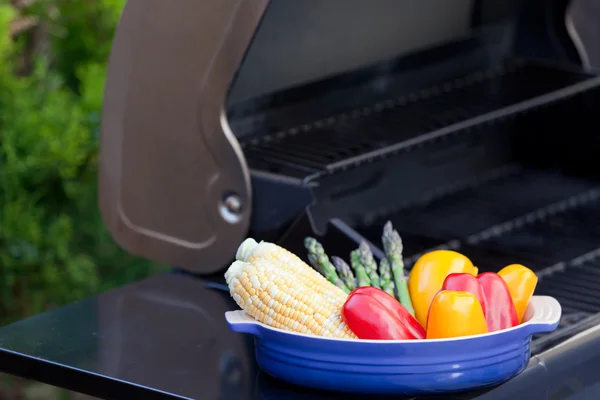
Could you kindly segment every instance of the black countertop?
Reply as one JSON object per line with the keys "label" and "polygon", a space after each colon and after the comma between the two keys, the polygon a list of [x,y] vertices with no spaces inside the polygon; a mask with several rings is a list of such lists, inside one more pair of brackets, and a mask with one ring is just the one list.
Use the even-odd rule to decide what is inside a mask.
{"label": "black countertop", "polygon": [[[366,397],[334,394],[303,389],[282,383],[259,372],[254,360],[253,342],[250,337],[230,332],[223,317],[224,312],[237,308],[223,287],[215,283],[179,274],[168,274],[157,276],[0,328],[0,371],[37,380],[106,399],[205,399],[209,400],[300,399],[348,399]],[[532,359],[527,371],[503,385],[483,392],[439,397],[445,399],[502,399],[512,397],[534,399],[600,399],[600,328],[593,328],[559,346]]]}

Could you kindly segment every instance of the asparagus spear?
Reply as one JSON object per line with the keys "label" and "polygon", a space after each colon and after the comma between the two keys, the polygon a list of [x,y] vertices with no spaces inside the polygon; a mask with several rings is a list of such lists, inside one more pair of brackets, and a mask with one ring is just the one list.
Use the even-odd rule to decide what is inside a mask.
{"label": "asparagus spear", "polygon": [[394,279],[398,294],[398,297],[401,303],[410,313],[414,315],[414,308],[413,308],[408,289],[407,280],[404,271],[404,266],[402,254],[403,246],[401,238],[398,232],[393,229],[392,223],[389,220],[384,227],[382,238],[383,245],[386,256],[391,266]]}
{"label": "asparagus spear", "polygon": [[337,274],[335,267],[331,263],[328,256],[326,254],[322,245],[315,239],[307,236],[304,241],[304,245],[308,252],[308,257],[310,264],[328,280],[349,294],[350,290],[344,283]]}
{"label": "asparagus spear", "polygon": [[334,266],[337,271],[338,275],[350,290],[355,290],[356,286],[355,278],[349,265],[341,258],[336,256],[332,256],[331,260]]}
{"label": "asparagus spear", "polygon": [[361,263],[364,267],[370,280],[371,286],[378,288],[381,288],[379,281],[379,276],[377,272],[377,265],[375,261],[371,250],[367,243],[364,241],[359,244],[359,250],[358,248]]}
{"label": "asparagus spear", "polygon": [[394,283],[392,279],[391,267],[387,258],[383,258],[380,262],[379,266],[380,284],[381,288],[385,291],[391,295],[395,297],[394,287],[395,287]]}
{"label": "asparagus spear", "polygon": [[350,255],[351,259],[351,265],[357,279],[357,283],[358,287],[368,286],[372,285],[366,271],[363,265],[362,266],[359,249],[352,251]]}

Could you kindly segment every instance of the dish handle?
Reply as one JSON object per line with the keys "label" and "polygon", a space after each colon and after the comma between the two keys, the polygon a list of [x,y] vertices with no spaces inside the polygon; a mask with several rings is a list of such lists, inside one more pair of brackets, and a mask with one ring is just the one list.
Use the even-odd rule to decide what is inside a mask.
{"label": "dish handle", "polygon": [[560,303],[555,298],[548,296],[533,296],[531,299],[524,316],[525,323],[529,334],[552,332],[557,328],[561,317],[562,311]]}
{"label": "dish handle", "polygon": [[225,318],[230,328],[233,332],[242,333],[246,333],[258,336],[259,326],[258,322],[248,314],[242,310],[236,310],[234,311],[229,311],[225,313]]}

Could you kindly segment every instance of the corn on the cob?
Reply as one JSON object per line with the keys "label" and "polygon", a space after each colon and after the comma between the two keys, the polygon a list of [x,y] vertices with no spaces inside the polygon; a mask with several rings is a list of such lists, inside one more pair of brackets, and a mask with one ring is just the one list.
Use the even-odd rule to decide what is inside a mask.
{"label": "corn on the cob", "polygon": [[328,281],[297,257],[288,251],[271,243],[257,243],[249,238],[239,247],[236,260],[226,272],[225,277],[233,298],[240,307],[257,320],[270,326],[290,331],[329,337],[346,338],[355,338],[355,336],[344,323],[341,316],[341,308],[347,296],[343,291]]}
{"label": "corn on the cob", "polygon": [[240,246],[236,254],[236,260],[254,263],[258,259],[266,259],[280,268],[288,270],[298,276],[310,279],[314,285],[322,288],[324,294],[332,301],[345,302],[347,295],[343,290],[330,283],[326,278],[316,271],[294,254],[283,248],[273,243],[260,241],[258,244],[254,239],[250,238],[244,241]]}

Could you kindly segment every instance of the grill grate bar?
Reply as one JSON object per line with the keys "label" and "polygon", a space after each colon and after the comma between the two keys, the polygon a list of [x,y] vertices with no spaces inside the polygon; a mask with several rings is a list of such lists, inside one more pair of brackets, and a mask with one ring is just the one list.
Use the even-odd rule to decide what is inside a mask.
{"label": "grill grate bar", "polygon": [[[590,281],[589,278],[583,279],[578,279],[570,275],[567,282],[556,282],[555,280],[549,279],[542,280],[542,282],[550,288],[553,288],[557,290],[570,290],[572,285],[579,288],[579,294],[598,294],[600,290],[600,281]],[[600,304],[600,297],[597,302]]]}
{"label": "grill grate bar", "polygon": [[[255,158],[264,160],[265,156],[278,163],[279,164],[283,164],[289,166],[298,166],[298,158],[293,154],[286,154],[285,152],[270,148],[264,148],[260,155],[258,154],[250,152],[247,156],[249,161]],[[308,160],[301,160],[303,161],[299,168],[307,169],[308,168],[313,171],[318,171],[320,163],[318,161]]]}
{"label": "grill grate bar", "polygon": [[[429,89],[422,90],[345,113],[266,135],[249,135],[250,139],[242,144],[245,153],[252,154],[258,159],[263,151],[270,151],[274,146],[284,148],[287,155],[296,157],[298,165],[308,162],[326,172],[330,166],[361,155],[373,152],[439,129],[552,92],[586,78],[586,76],[555,69],[545,66],[509,60],[504,66],[450,81]],[[323,157],[315,158],[316,148],[320,149],[318,153]],[[259,130],[259,123],[254,129]]]}
{"label": "grill grate bar", "polygon": [[[451,240],[458,240],[471,245],[481,245],[493,248],[497,247],[492,239],[499,235],[503,236],[511,230],[518,230],[552,214],[556,214],[562,210],[574,211],[573,220],[586,221],[588,211],[577,211],[579,206],[589,203],[593,203],[600,198],[600,189],[589,189],[593,182],[588,180],[566,177],[559,173],[520,169],[508,175],[435,199],[428,203],[379,216],[370,225],[359,228],[371,241],[378,242],[380,232],[370,226],[380,226],[388,219],[408,236],[414,233],[417,237],[432,238],[438,245]],[[575,233],[583,231],[588,232],[596,227],[583,227],[579,224],[570,228]],[[522,252],[514,246],[509,246],[520,256]],[[554,264],[551,260],[546,259],[546,266]],[[522,195],[526,189],[527,195]]]}
{"label": "grill grate bar", "polygon": [[572,261],[565,264],[565,268],[561,271],[556,273],[540,277],[536,293],[555,297],[563,306],[573,310],[592,313],[600,313],[600,264],[599,260],[593,260],[581,265],[577,258]]}
{"label": "grill grate bar", "polygon": [[[519,59],[508,59],[504,63],[491,68],[486,71],[478,71],[456,79],[444,82],[438,85],[395,97],[377,101],[367,106],[360,106],[354,109],[291,127],[280,129],[272,133],[264,134],[265,131],[273,131],[268,129],[270,118],[260,114],[256,117],[250,117],[255,122],[248,124],[254,128],[245,133],[252,137],[241,145],[245,148],[259,145],[263,142],[275,139],[283,139],[344,123],[352,124],[374,114],[384,114],[388,111],[399,109],[409,104],[426,100],[437,102],[439,96],[474,85],[480,84],[490,79],[498,78],[505,74],[510,73],[523,66],[524,62]],[[262,130],[263,135],[257,136],[251,135],[252,131]],[[355,94],[355,98],[360,98],[360,88]],[[283,118],[284,121],[292,119],[289,115]],[[239,124],[235,120],[232,124]],[[259,127],[267,129],[256,129]],[[475,107],[480,103],[476,102]],[[313,113],[308,113],[310,117]]]}
{"label": "grill grate bar", "polygon": [[[550,218],[555,215],[575,208],[589,202],[593,202],[600,199],[600,188],[594,188],[585,192],[578,194],[536,210],[514,219],[491,227],[468,237],[467,242],[471,244],[476,244],[504,234],[524,226],[533,224],[546,218]],[[534,224],[531,229],[537,229]],[[581,218],[576,219],[581,223]],[[582,225],[579,222],[578,227]],[[542,228],[545,232],[547,230]]]}

